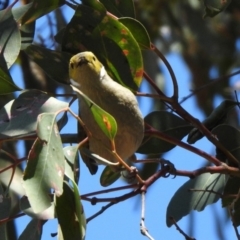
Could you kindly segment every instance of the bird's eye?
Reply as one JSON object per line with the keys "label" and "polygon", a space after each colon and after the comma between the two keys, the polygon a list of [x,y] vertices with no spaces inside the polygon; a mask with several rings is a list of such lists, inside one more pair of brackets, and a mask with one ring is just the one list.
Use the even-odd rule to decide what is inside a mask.
{"label": "bird's eye", "polygon": [[94,56],[93,58],[94,62],[96,59]]}
{"label": "bird's eye", "polygon": [[73,69],[74,68],[74,64],[72,63],[70,63],[70,67]]}

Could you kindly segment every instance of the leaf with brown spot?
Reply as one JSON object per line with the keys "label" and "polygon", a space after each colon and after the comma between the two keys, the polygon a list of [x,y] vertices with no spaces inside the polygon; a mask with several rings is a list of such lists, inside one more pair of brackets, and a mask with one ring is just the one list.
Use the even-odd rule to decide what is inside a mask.
{"label": "leaf with brown spot", "polygon": [[51,206],[51,200],[49,195],[52,188],[59,197],[62,193],[63,189],[62,190],[64,171],[65,164],[64,161],[64,156],[61,139],[58,130],[56,133],[56,114],[52,113],[44,113],[38,116],[38,120],[37,131],[39,139],[36,140],[29,154],[28,161],[23,180],[24,180],[23,185],[25,189],[28,199],[34,212],[39,213]]}

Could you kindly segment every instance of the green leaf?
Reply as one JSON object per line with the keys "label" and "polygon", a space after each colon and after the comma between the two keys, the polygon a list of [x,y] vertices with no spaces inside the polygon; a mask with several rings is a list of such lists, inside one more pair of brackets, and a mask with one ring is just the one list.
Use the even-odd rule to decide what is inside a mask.
{"label": "green leaf", "polygon": [[[144,121],[150,125],[154,128],[166,134],[179,140],[180,140],[186,135],[187,135],[192,128],[192,126],[187,122],[181,118],[169,112],[165,111],[154,111],[149,114],[145,117]],[[147,154],[151,153],[156,154],[166,152],[174,148],[176,145],[167,142],[158,138],[150,136],[145,136],[141,145],[137,152]]]}
{"label": "green leaf", "polygon": [[86,230],[86,220],[83,207],[81,203],[80,193],[79,193],[77,184],[72,180],[73,189],[76,209],[76,213],[78,220],[82,238],[83,239],[85,238]]}
{"label": "green leaf", "polygon": [[22,18],[27,11],[29,11],[29,10],[32,6],[33,2],[32,2],[30,3],[29,3],[25,5],[19,6],[21,7],[13,8],[11,9],[15,20],[18,21]]}
{"label": "green leaf", "polygon": [[[202,123],[207,129],[211,131],[214,127],[216,127],[220,124],[224,123],[224,122],[227,118],[228,113],[231,109],[237,105],[239,103],[231,100],[223,100],[220,105],[215,108],[212,112]],[[202,138],[204,135],[196,128],[195,128],[189,133],[187,141],[189,144],[193,144],[194,143],[198,140]]]}
{"label": "green leaf", "polygon": [[22,16],[21,21],[22,26],[24,24],[29,23],[45,15],[59,7],[63,5],[66,2],[63,0],[50,0],[46,1],[38,0],[34,0],[31,6],[26,13]]}
{"label": "green leaf", "polygon": [[21,196],[25,194],[25,192],[23,188],[21,183],[22,179],[23,171],[18,167],[15,168],[13,173],[13,168],[11,167],[13,163],[13,161],[15,161],[12,156],[10,157],[8,153],[1,149],[0,152],[0,169],[8,169],[0,173],[0,183],[2,183],[5,187],[5,194],[7,194],[10,190],[10,193],[14,193],[16,197],[17,196]]}
{"label": "green leaf", "polygon": [[109,12],[118,17],[130,17],[135,18],[135,12],[134,5],[132,0],[122,0],[118,1],[106,0],[100,0],[100,2],[102,2],[108,11]]}
{"label": "green leaf", "polygon": [[71,54],[63,52],[55,51],[50,50],[36,45],[30,45],[25,51],[30,58],[39,65],[42,69],[49,77],[58,82],[63,83],[67,83],[69,79],[68,71],[69,61],[72,56]]}
{"label": "green leaf", "polygon": [[0,139],[5,140],[3,139],[18,138],[25,136],[30,136],[36,133],[36,128],[37,118],[39,114],[46,112],[56,112],[68,106],[68,103],[60,101],[50,96],[45,93],[38,90],[28,90],[21,93],[16,99],[11,101],[4,106],[0,111]]}
{"label": "green leaf", "polygon": [[203,1],[205,8],[205,12],[203,16],[203,18],[210,17],[214,17],[218,14],[225,10],[228,7],[232,0],[224,0],[226,1],[221,1],[221,5],[219,6],[212,6],[208,4],[205,3],[205,1]]}
{"label": "green leaf", "polygon": [[[21,42],[21,50],[22,50],[29,46],[33,41],[35,30],[35,21],[28,24],[20,24]],[[33,3],[31,1],[31,3],[21,6],[17,8],[13,8],[12,10],[12,14],[13,14],[15,20],[17,21],[22,18],[25,13],[30,9]]]}
{"label": "green leaf", "polygon": [[[237,129],[229,125],[224,124],[218,126],[212,130],[212,132],[229,152],[231,152],[236,159],[240,159],[240,131]],[[228,180],[226,185],[224,189],[222,201],[222,206],[225,207],[229,206],[229,205],[233,204],[233,209],[234,209],[233,213],[234,223],[237,227],[238,226],[240,225],[240,201],[238,198],[238,194],[240,186],[239,178],[237,177],[230,177]],[[224,163],[227,160],[225,154],[223,159]],[[218,149],[218,154],[222,152]]]}
{"label": "green leaf", "polygon": [[[56,197],[55,199],[56,203],[56,211],[61,229],[62,234],[64,239],[72,239],[74,240],[83,239],[85,235],[85,229],[81,222],[82,218],[85,214],[80,210],[79,212],[79,206],[81,210],[80,200],[78,192],[74,185],[74,190],[67,184],[69,183],[64,182],[63,189],[63,193],[60,197]],[[78,197],[76,200],[76,196]]]}
{"label": "green leaf", "polygon": [[103,132],[108,138],[108,139],[113,140],[117,132],[117,125],[116,121],[113,116],[112,116],[104,110],[101,108],[95,103],[86,95],[83,93],[78,89],[71,85],[71,86],[75,92],[76,92],[82,96],[88,105],[91,111],[96,122]]}
{"label": "green leaf", "polygon": [[[5,61],[8,69],[10,68],[17,58],[19,54],[21,45],[21,41],[20,32],[17,24],[13,16],[11,11],[10,11],[2,10],[4,11],[0,11],[0,17],[1,33],[0,42],[1,56]],[[0,63],[1,68],[6,67],[2,65],[2,60]]]}
{"label": "green leaf", "polygon": [[106,187],[112,184],[116,181],[121,177],[121,172],[119,171],[115,171],[117,172],[112,171],[111,167],[110,166],[106,166],[103,171],[100,178],[100,184],[104,187]]}
{"label": "green leaf", "polygon": [[129,29],[131,33],[134,37],[137,42],[142,50],[149,49],[151,49],[151,42],[148,34],[147,31],[143,25],[138,21],[136,19],[124,17],[125,18],[119,18],[118,21],[120,21],[123,25]]}
{"label": "green leaf", "polygon": [[54,219],[55,217],[55,207],[52,201],[50,207],[39,213],[34,212],[27,197],[25,196],[24,196],[20,199],[19,204],[19,206],[22,212],[23,212],[27,215],[33,218],[42,219],[40,220],[45,220]]}
{"label": "green leaf", "polygon": [[65,158],[65,174],[69,179],[73,179],[77,182],[78,182],[80,173],[80,169],[78,151],[78,147],[77,145],[75,146],[67,146],[63,148],[63,150]]}
{"label": "green leaf", "polygon": [[213,129],[212,132],[213,135],[216,136],[219,141],[226,149],[232,153],[234,157],[240,161],[240,131],[234,127],[226,124],[222,124]]}
{"label": "green leaf", "polygon": [[24,240],[28,239],[35,240],[41,240],[42,233],[42,229],[43,225],[41,220],[37,219],[32,219],[27,225],[26,227],[19,237],[18,240]]}
{"label": "green leaf", "polygon": [[0,55],[0,94],[8,94],[17,91],[22,90],[14,84],[10,74],[6,66],[3,66],[7,64],[3,63],[3,61],[5,61]]}
{"label": "green leaf", "polygon": [[[106,38],[111,39],[121,50],[125,57],[127,62],[128,62],[132,77],[137,87],[139,87],[141,83],[143,74],[143,64],[142,55],[138,44],[132,34],[127,27],[123,24],[115,19],[108,16],[105,16],[102,21],[94,31],[93,33],[100,41],[103,45],[103,49],[109,47],[100,39]],[[128,86],[128,82],[124,82],[124,77],[122,71],[121,65],[117,67],[117,63],[116,58],[113,58],[111,64],[115,65],[117,70],[117,75],[114,70],[112,73],[114,74],[114,78]]]}
{"label": "green leaf", "polygon": [[[192,210],[203,211],[206,206],[217,202],[220,197],[217,193],[221,194],[225,185],[227,180],[227,175],[205,173],[191,180],[189,180],[183,185],[179,188],[172,198],[167,208],[166,219],[167,226],[169,227],[173,224],[169,218],[172,217],[177,221],[178,221],[183,217],[189,214]],[[199,191],[189,191],[189,189],[194,189]]]}
{"label": "green leaf", "polygon": [[32,208],[34,212],[39,213],[51,206],[51,200],[49,196],[51,189],[54,189],[55,194],[59,196],[62,194],[63,190],[62,188],[64,172],[64,156],[62,148],[62,144],[60,136],[55,119],[56,119],[56,114],[50,113],[44,113],[38,116],[37,134],[39,138],[35,141],[33,146],[29,154],[27,166],[25,170],[24,179],[23,185]]}
{"label": "green leaf", "polygon": [[239,226],[240,224],[240,200],[238,196],[239,196],[240,182],[238,177],[230,177],[224,189],[222,201],[222,206],[225,207],[232,205],[233,209],[233,212],[232,212],[235,226]]}
{"label": "green leaf", "polygon": [[21,38],[21,50],[25,50],[28,46],[32,44],[35,32],[35,22],[30,22],[32,23],[22,25],[20,28]]}
{"label": "green leaf", "polygon": [[[5,193],[1,183],[0,184],[0,220],[2,220],[8,218],[10,216],[11,206],[11,199],[10,197],[5,194],[7,193]],[[5,222],[0,225],[0,239],[8,239],[7,227],[7,223]]]}

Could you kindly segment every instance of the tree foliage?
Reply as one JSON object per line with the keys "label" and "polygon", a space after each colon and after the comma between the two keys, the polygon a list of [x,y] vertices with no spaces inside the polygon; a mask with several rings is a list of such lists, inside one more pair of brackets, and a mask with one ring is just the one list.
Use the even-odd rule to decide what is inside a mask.
{"label": "tree foliage", "polygon": [[[0,13],[1,34],[0,39],[1,52],[0,57],[0,139],[1,143],[0,154],[0,214],[0,239],[41,239],[43,225],[55,217],[58,221],[58,227],[55,231],[58,239],[83,239],[88,235],[86,223],[95,218],[112,206],[141,194],[142,211],[140,232],[150,239],[154,239],[146,229],[144,220],[145,200],[148,188],[162,178],[184,176],[188,180],[173,195],[166,210],[166,223],[169,228],[173,224],[186,239],[193,239],[180,229],[177,222],[193,210],[203,211],[206,206],[221,201],[236,232],[237,238],[240,238],[237,229],[240,223],[239,202],[239,180],[240,138],[237,114],[239,103],[230,84],[230,77],[240,72],[228,73],[238,66],[237,43],[240,35],[239,24],[240,5],[238,1],[137,1],[82,0],[81,4],[74,1],[54,0],[45,1],[35,0],[31,2],[24,1],[20,4],[5,2]],[[80,161],[99,157],[87,150],[84,130],[79,123],[79,128],[74,134],[62,133],[70,118],[81,123],[81,119],[72,111],[72,104],[77,98],[69,85],[68,68],[70,56],[83,51],[92,51],[104,65],[112,78],[131,90],[144,101],[150,97],[153,109],[145,117],[145,133],[143,141],[137,153],[143,154],[140,160],[129,163],[139,169],[123,175],[124,185],[119,188],[104,189],[100,192],[80,195],[79,182],[86,180],[80,177]],[[165,57],[172,48],[177,48],[191,72],[193,89],[191,94],[182,100],[179,96],[180,76],[175,76],[174,70]],[[164,153],[175,151],[176,145],[203,158],[205,166],[194,170],[176,168],[173,163],[175,159],[164,159]],[[85,95],[85,100],[92,105],[92,111],[96,121],[109,139],[113,143],[117,127],[114,118],[94,103]],[[206,116],[202,122],[184,108],[182,103],[195,94],[198,106]],[[166,96],[164,86],[159,81],[161,73],[158,64],[159,59],[165,65],[171,77],[172,95]],[[109,186],[122,177],[120,173],[113,172],[107,165],[101,175],[100,182],[102,186]],[[13,220],[26,214],[32,218],[20,236],[14,236],[8,232],[15,232]],[[92,216],[85,218],[83,201],[91,202],[93,206],[101,202],[107,202],[103,209]],[[216,150],[215,156],[192,144],[205,137]],[[129,190],[126,194],[109,198],[102,198],[97,195],[110,191],[116,193],[123,189]],[[23,78],[22,88],[13,72],[16,66],[20,66]],[[44,16],[49,22],[42,30],[35,23]],[[223,98],[222,103],[215,108],[213,101],[218,94]],[[100,121],[107,113],[111,131]],[[151,87],[148,93],[139,90],[143,82]],[[15,148],[20,139],[24,141],[24,149]],[[218,78],[212,81],[210,71],[218,72]],[[72,12],[71,20],[67,21],[63,15]],[[18,157],[23,150],[26,157]],[[131,179],[133,183],[126,185]]]}

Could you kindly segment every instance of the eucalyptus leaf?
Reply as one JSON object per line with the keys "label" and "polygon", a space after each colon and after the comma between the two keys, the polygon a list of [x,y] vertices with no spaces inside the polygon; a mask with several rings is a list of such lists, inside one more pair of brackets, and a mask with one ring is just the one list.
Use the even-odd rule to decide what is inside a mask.
{"label": "eucalyptus leaf", "polygon": [[[15,20],[12,14],[12,11],[8,11],[4,10],[0,11],[0,15],[1,35],[0,39],[1,53],[1,58],[4,58],[5,61],[8,69],[10,68],[17,58],[19,54],[21,45],[21,38],[20,33],[17,22]],[[3,67],[2,62],[2,60],[0,63],[2,68]]]}
{"label": "eucalyptus leaf", "polygon": [[135,18],[135,12],[134,5],[132,0],[123,0],[119,1],[105,0],[100,0],[100,2],[102,2],[108,11],[115,15],[115,16],[120,17],[130,17]]}
{"label": "eucalyptus leaf", "polygon": [[74,189],[71,188],[67,182],[64,182],[63,189],[63,193],[60,197],[56,197],[55,199],[56,207],[56,211],[61,230],[61,233],[65,240],[66,239],[74,239],[72,240],[84,239],[86,226],[85,224],[85,229],[82,223],[82,217],[83,213],[81,209],[81,205],[79,197],[78,189],[74,186]]}
{"label": "eucalyptus leaf", "polygon": [[39,65],[42,69],[49,77],[58,82],[63,83],[68,83],[69,77],[68,73],[68,69],[69,61],[72,56],[71,54],[64,52],[55,51],[48,49],[35,45],[31,45],[27,47],[25,51],[30,58]]}
{"label": "eucalyptus leaf", "polygon": [[118,21],[120,21],[126,27],[130,30],[131,34],[132,34],[142,50],[150,49],[151,47],[151,43],[150,38],[145,28],[140,22],[135,19],[126,17],[122,17],[124,18],[119,18]]}
{"label": "eucalyptus leaf", "polygon": [[113,140],[117,132],[117,125],[116,121],[112,115],[111,117],[111,115],[101,108],[95,103],[86,95],[78,89],[75,87],[71,85],[74,91],[81,95],[89,106],[90,109],[96,122],[106,136],[111,140]]}
{"label": "eucalyptus leaf", "polygon": [[22,17],[20,22],[22,23],[20,24],[25,24],[30,23],[43,16],[61,6],[66,2],[63,0],[50,0],[46,1],[38,0],[34,0],[31,6],[28,10]]}
{"label": "eucalyptus leaf", "polygon": [[177,221],[178,221],[183,217],[189,214],[192,210],[203,211],[207,205],[213,204],[218,201],[228,178],[226,175],[205,173],[195,178],[189,180],[178,189],[170,201],[167,209],[166,218],[166,222],[168,227],[172,226],[173,224],[169,218],[172,217]]}
{"label": "eucalyptus leaf", "polygon": [[46,112],[56,112],[68,106],[68,103],[60,101],[50,96],[45,93],[38,90],[28,90],[22,92],[16,99],[11,101],[4,106],[0,111],[0,139],[21,138],[19,137],[30,136],[37,133],[36,132],[37,118],[39,114]]}
{"label": "eucalyptus leaf", "polygon": [[112,184],[116,181],[121,177],[121,172],[119,171],[112,171],[111,167],[110,166],[106,166],[103,171],[100,177],[100,184],[104,187],[110,186]]}
{"label": "eucalyptus leaf", "polygon": [[[145,122],[150,125],[157,130],[177,139],[180,140],[186,135],[187,135],[192,128],[192,126],[187,122],[181,118],[177,116],[172,113],[165,111],[154,111],[147,115],[144,119]],[[152,154],[157,154],[161,153],[166,152],[174,148],[176,145],[173,144],[163,140],[156,137],[146,135],[143,140],[142,144],[140,147],[137,151],[137,152],[147,154],[154,153]]]}
{"label": "eucalyptus leaf", "polygon": [[35,213],[39,213],[46,209],[50,207],[51,201],[49,194],[51,189],[54,189],[56,195],[60,196],[63,191],[62,186],[63,182],[64,170],[65,165],[64,162],[64,156],[62,148],[62,144],[59,132],[57,127],[56,120],[56,114],[50,113],[44,113],[39,115],[37,128],[38,138],[35,142],[29,154],[27,166],[25,170],[23,180],[24,180],[23,185],[32,208]]}
{"label": "eucalyptus leaf", "polygon": [[18,240],[24,240],[28,239],[35,240],[41,240],[42,232],[43,225],[41,220],[34,218],[36,219],[33,219],[29,222],[24,230],[19,237]]}

